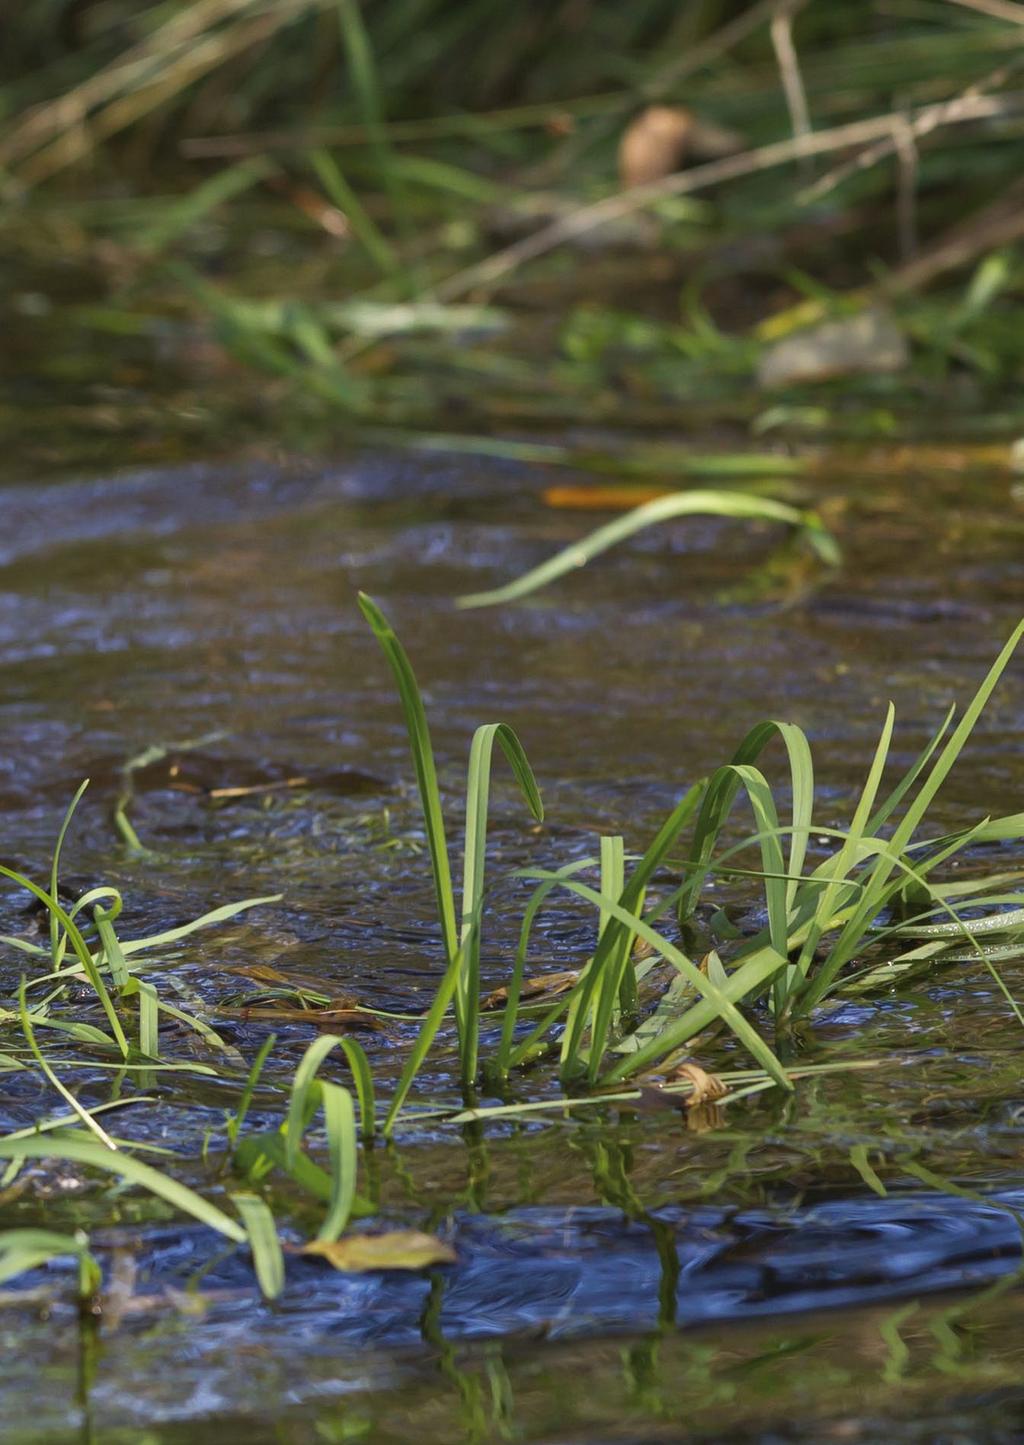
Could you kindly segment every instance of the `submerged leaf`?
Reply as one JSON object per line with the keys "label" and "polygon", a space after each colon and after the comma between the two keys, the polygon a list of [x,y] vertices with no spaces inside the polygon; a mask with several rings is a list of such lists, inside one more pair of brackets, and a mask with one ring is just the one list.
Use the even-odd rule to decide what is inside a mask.
{"label": "submerged leaf", "polygon": [[451,1246],[435,1236],[417,1231],[395,1231],[379,1234],[356,1234],[334,1241],[314,1240],[302,1247],[301,1253],[323,1257],[336,1269],[347,1272],[366,1272],[380,1270],[417,1271],[436,1264],[455,1262],[456,1254]]}
{"label": "submerged leaf", "polygon": [[[519,994],[520,1003],[530,1000],[540,1002],[563,993],[574,986],[579,977],[579,970],[563,970],[523,980]],[[489,993],[481,1002],[481,1010],[494,1010],[506,1004],[508,1000],[508,986],[503,986]]]}

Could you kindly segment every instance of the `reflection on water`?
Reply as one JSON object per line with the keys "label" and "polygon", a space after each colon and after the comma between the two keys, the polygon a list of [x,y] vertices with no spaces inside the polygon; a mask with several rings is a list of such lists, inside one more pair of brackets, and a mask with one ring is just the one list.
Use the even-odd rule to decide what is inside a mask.
{"label": "reflection on water", "polygon": [[[43,872],[62,809],[81,776],[93,777],[66,859],[74,891],[104,878],[126,892],[128,931],[171,926],[229,898],[284,890],[285,902],[184,948],[161,966],[184,996],[224,1005],[263,967],[392,1009],[415,1012],[437,979],[439,955],[401,724],[383,665],[352,604],[362,586],[388,605],[425,683],[444,788],[457,795],[474,724],[500,717],[521,731],[545,793],[550,823],[530,832],[510,791],[496,787],[492,876],[589,852],[602,830],[639,844],[686,784],[723,759],[752,722],[769,714],[800,722],[819,750],[824,822],[836,823],[863,774],[886,699],[897,702],[899,759],[912,757],[953,698],[969,693],[1020,611],[1022,561],[1008,481],[979,481],[968,510],[948,478],[842,481],[855,494],[844,524],[848,569],[832,587],[784,610],[760,600],[723,606],[715,597],[772,547],[772,532],[701,519],[659,531],[515,610],[459,615],[451,596],[501,582],[580,534],[580,519],[541,508],[538,475],[516,467],[374,457],[332,467],[205,467],[0,488],[0,629],[5,747],[0,762],[5,860]],[[602,1115],[447,1135],[426,1125],[371,1161],[382,1216],[453,1233],[460,1263],[429,1277],[345,1277],[290,1260],[288,1293],[275,1310],[257,1304],[246,1259],[214,1256],[203,1232],[166,1226],[126,1195],[117,1229],[96,1234],[109,1277],[131,1279],[113,1319],[80,1325],[59,1299],[60,1266],[27,1280],[39,1303],[0,1303],[5,1378],[0,1424],[10,1440],[331,1441],[923,1440],[985,1440],[1019,1439],[1020,1205],[1019,1032],[985,970],[964,964],[914,992],[847,1009],[795,1044],[809,1057],[879,1057],[877,1070],[808,1080],[792,1101],[763,1095],[699,1136],[674,1116]],[[1020,674],[1008,677],[936,816],[937,830],[991,803],[1008,812],[1022,776]],[[126,1134],[158,1136],[193,1157],[233,1099],[217,1086],[193,1080],[123,1117]],[[125,852],[110,819],[126,761],[154,744],[199,739],[136,776],[131,819],[152,857]],[[537,971],[579,965],[590,923],[570,908],[551,915],[539,934]],[[90,1224],[90,1197],[49,1178],[48,1226]],[[5,1075],[4,1121],[24,1125],[38,1108],[38,1085]],[[485,939],[486,986],[500,985],[516,927],[513,914]],[[311,1034],[303,1025],[284,1026],[267,1082],[286,1077]],[[40,1222],[31,1192],[0,1196],[0,1227]],[[402,1054],[385,1032],[366,1041],[384,1086]],[[224,1034],[247,1052],[265,1035],[258,1021],[228,1019]],[[4,931],[30,927],[21,899],[0,900]],[[450,1060],[441,1052],[424,1089],[444,1093]],[[274,1123],[279,1100],[268,1091],[254,1116]]]}

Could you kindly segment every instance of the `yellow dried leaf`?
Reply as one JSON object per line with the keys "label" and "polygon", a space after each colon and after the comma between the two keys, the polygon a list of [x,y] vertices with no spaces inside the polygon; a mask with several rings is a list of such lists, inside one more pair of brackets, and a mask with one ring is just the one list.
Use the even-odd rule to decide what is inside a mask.
{"label": "yellow dried leaf", "polygon": [[302,1247],[301,1253],[325,1258],[336,1269],[347,1272],[367,1272],[379,1270],[417,1271],[436,1264],[455,1262],[456,1254],[451,1246],[435,1236],[417,1231],[394,1231],[378,1234],[353,1234],[336,1241],[313,1240]]}

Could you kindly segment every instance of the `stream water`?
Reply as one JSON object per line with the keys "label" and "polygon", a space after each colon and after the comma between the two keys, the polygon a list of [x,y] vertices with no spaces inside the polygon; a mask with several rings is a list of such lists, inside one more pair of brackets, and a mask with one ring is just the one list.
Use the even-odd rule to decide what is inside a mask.
{"label": "stream water", "polygon": [[[591,519],[540,505],[546,474],[509,464],[402,455],[316,462],[212,464],[0,485],[3,862],[44,878],[64,807],[83,776],[92,779],[65,849],[65,884],[74,894],[103,880],[125,893],[125,935],[174,925],[233,898],[282,892],[283,900],[198,937],[155,968],[184,1005],[226,1008],[270,968],[377,1007],[414,1014],[433,994],[440,952],[404,733],[383,661],[354,604],[360,587],[386,605],[424,684],[444,788],[456,807],[473,726],[501,718],[520,731],[544,793],[548,822],[534,829],[504,779],[496,789],[490,865],[498,899],[520,897],[504,875],[526,861],[548,864],[591,853],[601,832],[642,846],[673,801],[764,716],[798,721],[815,743],[821,823],[841,824],[865,771],[888,698],[898,706],[897,760],[909,762],[954,700],[967,698],[1022,611],[1024,515],[1009,475],[850,464],[816,489],[842,499],[843,573],[788,602],[722,596],[780,540],[770,528],[696,519],[656,531],[516,608],[459,614],[451,598],[507,580],[582,533]],[[10,1442],[447,1442],[876,1441],[1011,1442],[1024,1434],[1020,1355],[1024,1121],[1020,1029],[984,967],[961,963],[911,990],[839,1009],[798,1041],[805,1061],[878,1060],[874,1068],[808,1079],[790,1100],[764,1093],[701,1134],[675,1114],[601,1111],[461,1131],[424,1124],[366,1162],[382,1221],[438,1229],[454,1240],[458,1263],[430,1274],[347,1276],[292,1258],[283,1301],[261,1305],[246,1255],[125,1191],[116,1197],[57,1167],[0,1196],[0,1226],[87,1227],[121,1301],[98,1326],[78,1324],[68,1265],[34,1271],[0,1294],[0,1434]],[[1009,673],[933,816],[936,830],[1021,806],[1024,694],[1020,664]],[[182,1176],[211,1189],[199,1151],[235,1098],[215,1081],[158,1085],[118,1122],[126,1135],[180,1151]],[[579,965],[591,941],[592,921],[568,906],[542,926],[533,972]],[[279,1118],[280,1093],[314,1030],[283,1022],[256,1115]],[[124,762],[160,742],[170,753],[138,773],[130,814],[147,854],[125,850],[111,820]],[[57,1104],[38,1075],[4,1074],[0,1124],[18,1128]],[[398,1026],[363,1036],[384,1094],[404,1057]],[[519,914],[485,938],[486,984],[503,982]],[[265,1021],[226,1014],[217,1026],[248,1058],[268,1032]],[[420,1097],[451,1097],[451,1051],[440,1050],[420,1083]],[[0,932],[31,930],[24,893],[0,898]],[[282,1212],[297,1238],[315,1217],[298,1197]],[[857,1163],[868,1156],[886,1179],[882,1198]],[[13,957],[0,974],[7,1002],[21,969]],[[80,1080],[93,1103],[110,1084],[99,1074]]]}

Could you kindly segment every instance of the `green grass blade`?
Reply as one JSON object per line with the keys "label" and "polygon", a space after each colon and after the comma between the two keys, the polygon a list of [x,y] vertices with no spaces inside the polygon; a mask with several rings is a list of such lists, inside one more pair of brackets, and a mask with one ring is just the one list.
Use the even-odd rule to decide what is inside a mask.
{"label": "green grass blade", "polygon": [[105,985],[91,953],[80,931],[72,918],[52,896],[26,876],[0,864],[0,876],[6,877],[28,891],[47,907],[51,916],[55,916],[65,931],[89,981],[98,997],[122,1056],[127,1059],[130,1051],[126,1037]]}
{"label": "green grass blade", "polygon": [[357,1160],[356,1128],[352,1097],[348,1090],[340,1086],[323,1081],[320,1085],[331,1167],[332,1193],[327,1213],[316,1239],[332,1242],[338,1238],[349,1222],[355,1195]]}
{"label": "green grass blade", "polygon": [[236,1145],[240,1131],[248,1114],[257,1085],[265,1064],[276,1042],[276,1034],[271,1033],[262,1043],[250,1069],[235,1113],[226,1126],[227,1137],[233,1149]]}
{"label": "green grass blade", "polygon": [[153,1059],[159,1059],[159,1019],[160,1005],[157,991],[151,983],[132,977],[119,994],[122,1002],[137,996],[139,1004],[139,1053]]}
{"label": "green grass blade", "polygon": [[949,709],[943,722],[896,786],[866,825],[865,832],[870,835],[876,835],[899,806],[927,765],[949,728],[955,715],[955,704]]}
{"label": "green grass blade", "polygon": [[310,153],[309,159],[332,203],[348,221],[352,232],[372,261],[384,275],[390,275],[401,269],[401,263],[395,250],[370,217],[342,173],[333,156],[322,150],[315,150]]}
{"label": "green grass blade", "polygon": [[405,1102],[406,1097],[441,1026],[444,1017],[454,997],[463,964],[461,949],[457,949],[455,955],[448,966],[407,1060],[387,1113],[382,1130],[383,1136],[389,1138],[393,1130],[395,1121]]}
{"label": "green grass blade", "polygon": [[841,968],[853,955],[867,926],[878,912],[889,877],[970,736],[995,687],[1024,635],[1024,620],[1018,625],[992,665],[926,778],[896,827],[887,849],[876,862],[859,904],[845,926],[824,967],[818,972],[801,1001],[802,1009],[812,1009],[828,989]]}
{"label": "green grass blade", "polygon": [[112,921],[116,914],[98,906],[93,911],[94,922],[112,980],[118,989],[122,989],[129,982],[129,975],[123,951],[114,929]]}
{"label": "green grass blade", "polygon": [[[707,788],[695,829],[688,868],[689,882],[681,891],[678,906],[681,920],[685,920],[693,910],[704,884],[707,868],[720,832],[729,814],[742,782],[742,774],[729,770],[755,763],[772,738],[780,737],[786,747],[790,765],[793,805],[789,868],[792,883],[802,871],[810,829],[813,800],[813,768],[806,736],[794,725],[768,720],[758,724],[748,732],[725,767],[717,770]],[[796,891],[790,886],[784,891],[787,909],[793,905]]]}
{"label": "green grass blade", "polygon": [[264,1298],[271,1300],[278,1298],[284,1289],[285,1279],[284,1258],[273,1214],[264,1200],[252,1193],[235,1193],[230,1196],[242,1219],[253,1259],[257,1280]]}
{"label": "green grass blade", "polygon": [[290,1096],[285,1135],[286,1168],[294,1168],[303,1134],[318,1104],[323,1102],[322,1091],[325,1081],[318,1081],[316,1075],[329,1054],[336,1048],[342,1051],[352,1072],[360,1107],[363,1138],[372,1139],[375,1133],[375,1101],[373,1079],[365,1053],[357,1041],[334,1035],[322,1035],[308,1047],[295,1073]]}
{"label": "green grass blade", "polygon": [[293,1167],[298,1156],[304,1132],[318,1105],[320,1098],[316,1076],[319,1069],[326,1058],[341,1043],[338,1036],[323,1034],[308,1046],[297,1068],[293,1079],[286,1122],[285,1143],[286,1164],[289,1169]]}
{"label": "green grass blade", "polygon": [[[81,1262],[87,1258],[93,1266],[82,1283],[99,1285],[99,1269],[87,1248],[88,1238],[81,1230],[72,1235],[65,1235],[42,1229],[20,1228],[0,1232],[0,1284],[60,1257],[72,1256]],[[96,1293],[94,1288],[80,1293]]]}
{"label": "green grass blade", "polygon": [[[791,1089],[791,1084],[783,1067],[757,1031],[736,1008],[733,991],[720,988],[671,942],[642,919],[631,913],[616,900],[607,898],[596,890],[572,878],[562,878],[558,884],[599,908],[605,907],[609,915],[647,941],[675,967],[709,1005],[712,1018],[720,1018],[772,1078],[783,1087]],[[786,957],[767,949],[772,956],[769,967],[764,968],[763,978],[770,977],[787,963]],[[543,870],[523,870],[523,875],[541,880],[554,876]],[[640,1053],[629,1056],[631,1066],[640,1057]],[[730,985],[734,984],[739,975],[739,971],[730,978]]]}
{"label": "green grass blade", "polygon": [[595,557],[646,528],[670,519],[696,514],[778,522],[797,528],[809,526],[807,514],[787,504],[738,492],[697,490],[657,498],[598,528],[587,537],[505,586],[485,592],[459,597],[456,604],[462,608],[492,606],[517,600],[547,585],[568,573],[585,565]]}
{"label": "green grass blade", "polygon": [[54,1159],[98,1169],[114,1175],[162,1199],[168,1204],[237,1243],[245,1243],[246,1233],[242,1226],[190,1188],[119,1150],[115,1152],[90,1140],[71,1139],[54,1134],[44,1138],[0,1139],[0,1159]]}
{"label": "green grass blade", "polygon": [[495,741],[501,746],[535,819],[543,819],[543,806],[531,767],[516,733],[504,723],[479,726],[473,737],[467,779],[465,840],[460,945],[465,960],[456,992],[456,1015],[459,1032],[460,1056],[463,1082],[468,1085],[475,1079],[478,1065],[480,984],[479,975],[481,923],[483,911],[486,855],[486,841],[493,748]]}
{"label": "green grass blade", "polygon": [[120,946],[123,954],[129,956],[134,953],[155,948],[161,948],[179,941],[215,924],[233,919],[243,912],[255,907],[280,902],[283,895],[277,894],[245,899],[235,903],[223,905],[207,912],[186,924],[135,940],[122,940]]}
{"label": "green grass blade", "polygon": [[837,897],[853,864],[858,861],[860,846],[870,820],[890,749],[895,719],[895,710],[891,701],[888,706],[885,722],[870,765],[867,778],[854,812],[849,830],[829,871],[832,875],[826,887],[820,891],[812,923],[802,948],[798,964],[799,972],[806,977],[821,937],[831,923],[835,910]]}
{"label": "green grass blade", "polygon": [[[58,874],[61,853],[67,832],[78,804],[89,785],[89,780],[85,779],[78,788],[68,807],[57,836],[51,864],[50,885],[50,893],[54,900],[58,899]],[[55,970],[60,966],[59,940],[60,934],[57,916],[51,912],[49,916],[49,928],[51,947],[52,964]]]}
{"label": "green grass blade", "polygon": [[21,1027],[30,1050],[44,1076],[67,1103],[89,1131],[97,1137],[105,1148],[113,1151],[118,1147],[106,1132],[60,1080],[43,1054],[36,1039],[31,1016],[26,1004],[26,983],[23,976],[20,981],[18,998]]}
{"label": "green grass blade", "polygon": [[426,830],[438,911],[447,959],[450,963],[458,951],[458,929],[444,821],[429,730],[421,695],[408,657],[386,617],[373,600],[364,593],[359,593],[359,605],[386,657],[397,684],[410,743]]}
{"label": "green grass blade", "polygon": [[365,1052],[360,1044],[354,1039],[339,1037],[340,1046],[348,1062],[353,1078],[360,1111],[360,1135],[367,1143],[374,1139],[376,1132],[376,1116],[375,1091],[371,1068]]}

